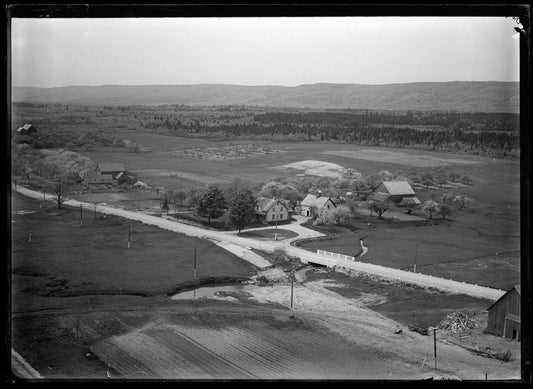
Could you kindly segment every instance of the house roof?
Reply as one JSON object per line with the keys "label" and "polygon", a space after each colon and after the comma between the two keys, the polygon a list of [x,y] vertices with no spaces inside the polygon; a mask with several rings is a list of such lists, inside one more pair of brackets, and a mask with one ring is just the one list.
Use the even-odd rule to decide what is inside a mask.
{"label": "house roof", "polygon": [[285,205],[283,201],[276,199],[272,199],[261,197],[257,199],[258,210],[261,212],[267,212],[275,205],[279,203],[281,205],[286,208],[287,208],[286,203]]}
{"label": "house roof", "polygon": [[97,167],[98,171],[103,172],[118,172],[125,171],[125,165],[122,163],[102,163],[97,165],[99,166]]}
{"label": "house roof", "polygon": [[323,196],[319,197],[316,196],[311,194],[308,194],[301,203],[302,206],[310,206],[308,207],[314,206],[318,208],[322,207],[326,204],[328,200],[332,202],[333,204],[333,201],[328,197]]}
{"label": "house roof", "polygon": [[370,200],[375,201],[382,202],[387,201],[390,196],[390,194],[385,193],[375,192],[374,194],[373,192],[369,198]]}
{"label": "house roof", "polygon": [[381,184],[383,184],[389,194],[394,195],[412,195],[416,193],[414,191],[410,184],[406,181],[385,181]]}
{"label": "house roof", "polygon": [[497,303],[501,300],[508,294],[515,290],[518,292],[519,296],[521,295],[521,289],[520,284],[515,284],[513,287],[513,288],[508,291],[502,296],[491,304],[487,309],[488,310],[490,309]]}
{"label": "house roof", "polygon": [[317,198],[317,196],[310,194],[309,194],[302,200],[301,205],[304,206],[314,206]]}
{"label": "house roof", "polygon": [[19,132],[23,130],[28,130],[34,126],[31,124],[26,124],[22,126],[17,129],[18,133]]}

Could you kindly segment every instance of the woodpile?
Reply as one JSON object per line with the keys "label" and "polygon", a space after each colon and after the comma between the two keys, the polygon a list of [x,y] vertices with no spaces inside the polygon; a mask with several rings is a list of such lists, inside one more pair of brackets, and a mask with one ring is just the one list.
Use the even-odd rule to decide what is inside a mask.
{"label": "woodpile", "polygon": [[437,329],[444,330],[449,333],[457,333],[465,331],[467,329],[474,329],[477,325],[475,321],[469,318],[466,314],[459,312],[454,312],[447,315],[441,322]]}

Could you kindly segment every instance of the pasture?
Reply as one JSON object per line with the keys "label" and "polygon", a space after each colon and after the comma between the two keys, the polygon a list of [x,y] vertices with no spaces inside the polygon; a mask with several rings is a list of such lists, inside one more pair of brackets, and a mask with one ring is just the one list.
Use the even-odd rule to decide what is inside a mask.
{"label": "pasture", "polygon": [[[14,311],[37,306],[49,297],[63,297],[52,301],[65,307],[69,307],[69,297],[105,295],[157,296],[169,294],[180,285],[194,282],[193,273],[194,252],[196,248],[197,282],[247,278],[256,271],[252,265],[207,240],[194,238],[112,216],[103,217],[84,210],[83,223],[80,227],[80,211],[76,209],[60,209],[49,207],[44,214],[39,202],[14,195],[12,199],[13,217],[11,228],[13,306]],[[22,209],[33,213],[18,214]],[[128,249],[128,236],[131,241]]]}
{"label": "pasture", "polygon": [[[267,182],[276,177],[282,176],[290,178],[299,173],[311,175],[339,174],[349,169],[367,175],[375,174],[382,170],[401,173],[420,171],[437,167],[461,171],[474,165],[484,167],[493,162],[493,159],[457,154],[415,150],[369,147],[346,144],[307,142],[227,141],[222,142],[173,136],[132,132],[123,132],[122,137],[139,141],[142,145],[152,149],[151,153],[134,153],[125,148],[98,146],[91,151],[79,151],[96,163],[107,162],[123,162],[128,170],[136,173],[151,186],[179,187],[185,185],[202,185],[227,182],[237,179],[241,179],[256,184]],[[498,163],[510,163],[498,160]]]}

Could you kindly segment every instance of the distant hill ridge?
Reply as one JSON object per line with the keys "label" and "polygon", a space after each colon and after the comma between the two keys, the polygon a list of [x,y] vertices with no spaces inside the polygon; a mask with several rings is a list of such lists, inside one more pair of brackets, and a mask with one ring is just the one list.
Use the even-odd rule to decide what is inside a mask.
{"label": "distant hill ridge", "polygon": [[147,85],[137,86],[115,85],[89,86],[73,86],[49,88],[21,87],[13,87],[12,102],[53,103],[95,105],[148,105],[171,104],[200,105],[256,105],[260,106],[329,109],[372,109],[395,110],[440,110],[486,112],[519,112],[519,83],[486,81],[480,82],[456,81],[454,82],[425,82],[375,85],[361,84],[336,84],[322,83],[303,85],[294,87],[278,86],[248,86],[224,84],[170,85]]}

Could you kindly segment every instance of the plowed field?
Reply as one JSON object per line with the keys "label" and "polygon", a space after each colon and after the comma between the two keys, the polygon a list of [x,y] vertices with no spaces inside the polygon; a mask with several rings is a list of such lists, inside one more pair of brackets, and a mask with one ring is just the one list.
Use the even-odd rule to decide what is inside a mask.
{"label": "plowed field", "polygon": [[[383,358],[391,360],[382,352],[352,343],[348,343],[339,336],[320,328],[303,328],[297,319],[288,318],[284,324],[269,324],[256,320],[221,326],[200,324],[196,321],[187,323],[187,319],[181,320],[182,324],[166,323],[148,327],[122,335],[109,338],[91,347],[100,359],[125,377],[177,379],[370,379],[383,375]],[[412,378],[416,367],[406,368],[405,364],[399,361],[395,363],[386,362],[386,376],[390,378]]]}

